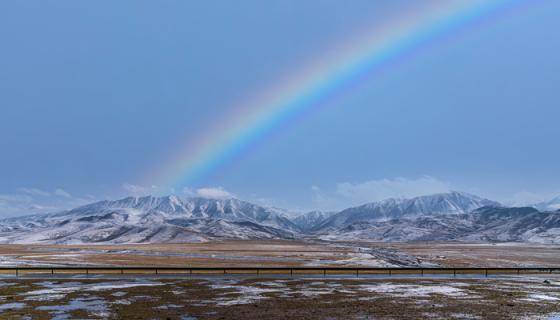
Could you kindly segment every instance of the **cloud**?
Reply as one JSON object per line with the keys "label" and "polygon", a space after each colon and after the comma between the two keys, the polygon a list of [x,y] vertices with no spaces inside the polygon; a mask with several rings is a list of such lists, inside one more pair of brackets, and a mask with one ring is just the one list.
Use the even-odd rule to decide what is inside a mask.
{"label": "cloud", "polygon": [[425,176],[420,178],[411,180],[404,178],[373,180],[357,184],[347,183],[349,182],[337,184],[337,194],[347,198],[359,200],[373,201],[377,201],[389,198],[407,198],[429,194],[448,192],[450,189],[448,184],[432,177]]}
{"label": "cloud", "polygon": [[74,197],[68,192],[59,188],[52,193],[35,188],[17,188],[15,193],[4,194],[0,194],[0,217],[17,216],[41,213],[54,212],[77,207],[94,201],[95,197],[92,196],[83,198],[81,197]]}
{"label": "cloud", "polygon": [[21,187],[16,190],[17,192],[22,193],[28,194],[32,196],[39,196],[46,197],[51,195],[50,192],[44,191],[40,189],[36,188],[31,188]]}
{"label": "cloud", "polygon": [[184,190],[185,193],[190,196],[196,196],[205,198],[218,199],[225,199],[234,198],[235,196],[234,194],[228,191],[221,187],[203,187],[205,188],[200,188],[193,191],[193,190],[186,188]]}
{"label": "cloud", "polygon": [[345,207],[347,202],[345,199],[341,199],[338,195],[329,193],[324,191],[318,186],[311,186],[312,196],[312,201],[315,207],[313,210],[317,209],[320,210],[328,211],[341,209]]}
{"label": "cloud", "polygon": [[33,204],[27,209],[32,210],[44,210],[45,208],[46,207],[37,204]]}
{"label": "cloud", "polygon": [[553,199],[559,195],[560,191],[540,193],[531,192],[527,191],[522,191],[516,193],[508,199],[501,201],[505,204],[509,206],[517,206],[515,207],[534,205],[549,201]]}
{"label": "cloud", "polygon": [[59,188],[55,190],[54,194],[60,197],[68,198],[72,198],[71,194],[66,191],[62,189]]}
{"label": "cloud", "polygon": [[543,196],[535,193],[524,191],[523,191],[515,193],[506,203],[507,205],[516,206],[522,206],[534,204],[542,202],[543,202],[547,199]]}
{"label": "cloud", "polygon": [[[185,187],[182,191],[186,195],[190,197],[199,197],[215,199],[222,199],[233,198],[237,196],[221,187],[205,187],[197,189],[193,189]],[[128,196],[133,196],[137,197],[142,196],[162,194],[175,194],[176,190],[173,188],[161,188],[157,186],[153,185],[149,187],[145,186],[128,183],[124,183],[122,186]]]}
{"label": "cloud", "polygon": [[321,209],[331,210],[338,209],[370,202],[380,201],[389,198],[409,198],[423,195],[448,192],[450,188],[449,184],[430,176],[423,176],[416,179],[410,179],[399,177],[392,179],[371,180],[359,183],[342,182],[337,184],[334,192],[325,192],[317,186],[312,186],[311,190],[313,194],[313,202]]}
{"label": "cloud", "polygon": [[0,216],[8,216],[21,215],[33,213],[40,211],[36,206],[33,199],[30,195],[26,194],[0,194]]}
{"label": "cloud", "polygon": [[0,201],[5,203],[8,202],[28,202],[32,201],[33,198],[32,197],[28,195],[14,194],[0,194]]}
{"label": "cloud", "polygon": [[133,184],[129,183],[123,183],[122,188],[126,191],[127,195],[136,197],[141,196],[145,196],[154,194],[158,192],[158,188],[155,186],[147,187]]}

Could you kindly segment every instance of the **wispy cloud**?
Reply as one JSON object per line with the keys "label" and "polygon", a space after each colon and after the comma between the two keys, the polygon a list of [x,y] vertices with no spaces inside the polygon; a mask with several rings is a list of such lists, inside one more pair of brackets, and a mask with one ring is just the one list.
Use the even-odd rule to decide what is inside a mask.
{"label": "wispy cloud", "polygon": [[389,198],[409,198],[423,195],[446,192],[450,191],[450,184],[430,176],[424,176],[414,179],[399,177],[392,179],[371,180],[359,183],[342,182],[337,184],[334,191],[328,192],[317,186],[312,186],[313,201],[318,208],[324,210],[340,209],[345,207],[383,200]]}
{"label": "wispy cloud", "polygon": [[142,196],[153,195],[159,193],[159,189],[158,187],[153,185],[151,186],[143,186],[135,184],[129,183],[123,183],[122,187],[127,195],[130,196],[138,197]]}
{"label": "wispy cloud", "polygon": [[516,193],[508,199],[504,200],[503,203],[509,206],[526,206],[533,205],[549,201],[556,197],[560,196],[560,191],[552,192],[548,192],[542,193],[526,191],[522,191]]}
{"label": "wispy cloud", "polygon": [[222,199],[235,198],[236,195],[226,190],[222,187],[206,187],[193,190],[186,187],[183,191],[188,196],[194,196],[206,198],[217,199]]}
{"label": "wispy cloud", "polygon": [[21,187],[16,190],[19,193],[30,194],[28,195],[35,196],[39,196],[46,197],[51,195],[50,192],[46,191],[37,188],[33,188]]}
{"label": "wispy cloud", "polygon": [[5,202],[3,203],[10,202],[20,202],[31,201],[32,199],[32,197],[28,195],[16,194],[0,194],[0,202]]}
{"label": "wispy cloud", "polygon": [[72,198],[72,195],[68,192],[62,189],[59,188],[55,190],[54,194],[60,197],[68,198]]}
{"label": "wispy cloud", "polygon": [[22,187],[15,190],[15,192],[6,194],[0,194],[0,217],[15,216],[51,212],[55,212],[83,205],[94,201],[96,197],[74,197],[68,192],[63,189],[58,188],[51,192],[35,188]]}
{"label": "wispy cloud", "polygon": [[40,205],[36,203],[34,197],[26,193],[15,193],[13,194],[0,194],[0,216],[11,216],[31,214],[35,213],[44,212],[45,206]]}

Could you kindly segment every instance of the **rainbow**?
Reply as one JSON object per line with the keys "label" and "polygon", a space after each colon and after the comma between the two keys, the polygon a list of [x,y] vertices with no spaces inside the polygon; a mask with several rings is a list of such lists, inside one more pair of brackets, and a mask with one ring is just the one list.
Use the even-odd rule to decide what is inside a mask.
{"label": "rainbow", "polygon": [[350,40],[346,45],[337,44],[337,53],[327,57],[323,57],[314,64],[300,69],[293,75],[266,90],[257,90],[262,93],[228,109],[229,113],[225,114],[218,127],[208,129],[201,135],[183,141],[183,147],[175,147],[176,153],[163,163],[150,180],[152,184],[175,188],[190,186],[262,139],[297,115],[306,111],[326,100],[334,94],[370,75],[388,63],[411,53],[432,41],[443,37],[492,14],[517,1],[513,0],[463,0],[461,1],[440,1],[428,8],[407,8],[406,13],[388,22],[376,25]]}

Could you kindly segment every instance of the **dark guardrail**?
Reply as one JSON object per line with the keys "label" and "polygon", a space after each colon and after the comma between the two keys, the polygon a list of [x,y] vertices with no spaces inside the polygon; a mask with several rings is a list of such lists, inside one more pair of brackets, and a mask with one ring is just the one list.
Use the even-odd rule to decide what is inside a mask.
{"label": "dark guardrail", "polygon": [[251,274],[259,275],[270,274],[287,274],[291,275],[310,274],[335,275],[405,275],[409,274],[424,275],[447,274],[451,275],[466,274],[490,275],[521,274],[545,274],[560,273],[560,267],[435,267],[431,268],[417,267],[194,267],[148,266],[45,266],[29,266],[11,267],[1,266],[0,274],[13,274],[17,276],[21,274],[45,273],[56,274],[102,274],[106,273],[117,274],[144,274],[148,273],[157,274]]}

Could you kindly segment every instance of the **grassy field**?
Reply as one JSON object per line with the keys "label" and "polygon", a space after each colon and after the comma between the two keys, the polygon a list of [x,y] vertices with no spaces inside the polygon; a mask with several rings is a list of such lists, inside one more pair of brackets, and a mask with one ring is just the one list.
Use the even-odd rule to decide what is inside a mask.
{"label": "grassy field", "polygon": [[[223,277],[199,274],[196,278],[176,276],[172,278],[135,275],[120,275],[120,271],[114,270],[101,275],[76,276],[68,274],[22,276],[18,279],[11,275],[0,275],[0,319],[182,319],[350,319],[560,319],[560,279],[558,274],[511,276],[513,277],[468,279],[460,276],[456,278],[413,277],[345,278],[341,275],[324,278],[312,275],[278,278],[267,274]],[[293,241],[224,241],[220,242],[189,244],[114,245],[0,245],[0,262],[1,266],[18,265],[79,265],[116,266],[247,267],[362,266],[366,267],[403,266],[492,267],[541,266],[560,266],[560,246],[513,244],[419,243],[392,243]]]}
{"label": "grassy field", "polygon": [[0,319],[48,319],[56,317],[62,319],[227,319],[464,319],[551,319],[560,314],[560,279],[549,278],[545,283],[543,278],[489,279],[470,280],[464,279],[443,280],[431,279],[270,279],[256,279],[170,279],[88,280],[84,279],[48,280],[0,280]]}
{"label": "grassy field", "polygon": [[275,267],[328,266],[370,266],[374,267],[423,265],[428,266],[474,267],[556,266],[560,266],[560,246],[519,244],[495,244],[441,243],[383,243],[292,241],[222,241],[220,242],[176,244],[94,245],[0,245],[0,265],[32,265],[37,264],[70,265],[165,266],[191,266],[195,267],[208,266],[216,267],[261,266]]}
{"label": "grassy field", "polygon": [[494,244],[434,242],[418,242],[414,243],[378,244],[384,245],[390,248],[394,248],[406,254],[412,255],[420,259],[450,266],[477,267],[485,267],[489,266],[498,267],[527,266],[560,266],[560,245],[547,245],[512,243]]}

